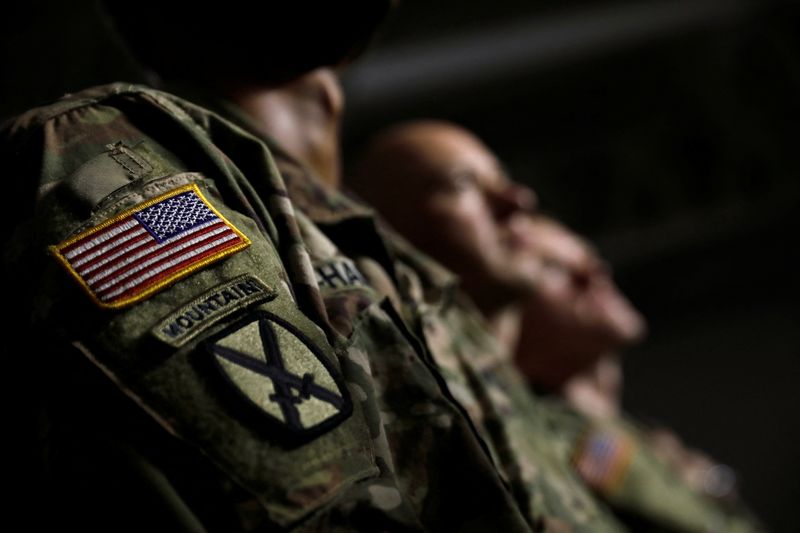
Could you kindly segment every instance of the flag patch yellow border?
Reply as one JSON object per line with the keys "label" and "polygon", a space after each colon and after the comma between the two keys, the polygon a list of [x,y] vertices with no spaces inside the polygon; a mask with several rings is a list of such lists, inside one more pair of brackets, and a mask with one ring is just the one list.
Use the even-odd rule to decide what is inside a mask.
{"label": "flag patch yellow border", "polygon": [[143,300],[171,284],[202,268],[249,246],[251,241],[210,204],[196,184],[191,184],[173,190],[135,206],[57,245],[48,247],[50,251],[98,306],[109,309],[122,308]]}

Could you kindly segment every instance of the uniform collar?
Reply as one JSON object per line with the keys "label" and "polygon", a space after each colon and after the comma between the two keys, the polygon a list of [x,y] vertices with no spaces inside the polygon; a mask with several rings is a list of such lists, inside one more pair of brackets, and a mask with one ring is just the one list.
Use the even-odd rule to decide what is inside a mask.
{"label": "uniform collar", "polygon": [[312,169],[298,161],[281,147],[278,143],[263,131],[258,123],[232,101],[219,95],[194,86],[174,85],[170,89],[215,112],[265,143],[273,156],[286,184],[287,191],[294,204],[311,220],[318,224],[328,225],[335,224],[355,218],[374,218],[375,214],[373,210],[360,203],[345,193],[328,187],[315,173]]}
{"label": "uniform collar", "polygon": [[423,253],[411,244],[403,237],[384,224],[380,224],[379,229],[392,254],[399,263],[407,267],[414,273],[413,277],[403,275],[403,267],[397,267],[401,278],[401,291],[409,295],[412,299],[432,305],[446,307],[452,303],[459,291],[457,290],[459,281],[458,277],[439,263]]}
{"label": "uniform collar", "polygon": [[[215,112],[261,140],[267,145],[286,184],[287,192],[294,205],[331,237],[348,254],[367,255],[378,260],[397,282],[404,297],[431,305],[444,306],[452,302],[457,291],[458,278],[434,260],[418,250],[381,220],[374,211],[347,193],[328,187],[315,175],[314,171],[291,156],[275,141],[263,132],[256,121],[230,100],[195,87],[171,87],[193,101]],[[403,269],[412,271],[414,276],[403,276]]]}

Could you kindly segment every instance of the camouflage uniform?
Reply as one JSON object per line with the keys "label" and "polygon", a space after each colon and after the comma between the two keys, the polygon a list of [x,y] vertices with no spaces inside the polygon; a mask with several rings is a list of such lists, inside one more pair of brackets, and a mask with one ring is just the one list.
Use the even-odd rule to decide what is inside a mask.
{"label": "camouflage uniform", "polygon": [[402,240],[394,239],[400,261],[413,267],[420,275],[416,284],[413,279],[400,285],[410,287],[411,303],[418,311],[420,328],[451,391],[467,409],[491,446],[493,453],[521,506],[532,521],[547,530],[599,532],[624,530],[604,505],[597,501],[555,449],[552,432],[546,425],[539,400],[531,391],[510,360],[507,352],[490,333],[479,312],[453,285],[452,277],[439,266],[404,244]]}
{"label": "camouflage uniform", "polygon": [[664,531],[689,533],[712,532],[746,532],[763,531],[763,527],[735,499],[721,500],[699,492],[689,487],[670,466],[659,458],[648,442],[645,431],[636,424],[623,418],[593,420],[571,408],[557,398],[542,400],[542,414],[556,439],[558,451],[564,460],[571,461],[586,482],[622,517],[624,522],[634,531]]}
{"label": "camouflage uniform", "polygon": [[[329,317],[345,334],[360,310],[370,299],[364,285],[375,287],[393,301],[422,351],[427,351],[451,394],[466,411],[513,491],[524,513],[534,527],[562,531],[620,531],[622,527],[605,507],[597,501],[553,447],[550,431],[544,424],[537,401],[511,362],[507,353],[489,332],[478,311],[457,287],[456,277],[433,260],[425,256],[378,220],[369,209],[341,193],[328,189],[266,136],[260,135],[261,139],[270,146],[294,204],[349,256],[355,258],[356,267],[364,276],[350,276],[339,249],[320,243],[320,236],[310,231],[306,238]],[[198,100],[257,136],[259,126],[232,103],[192,89],[181,88],[194,100]],[[366,258],[382,258],[378,264]]]}
{"label": "camouflage uniform", "polygon": [[[610,531],[623,529],[603,504],[599,504],[573,470],[575,454],[588,427],[588,421],[558,401],[538,399],[509,362],[507,353],[493,337],[477,311],[456,287],[456,277],[377,221],[373,222],[367,209],[342,194],[327,189],[309,175],[310,171],[295,162],[267,137],[258,134],[258,125],[232,103],[191,89],[189,94],[269,144],[287,181],[287,190],[297,206],[344,247],[370,234],[373,243],[382,240],[391,258],[382,262],[397,284],[386,283],[387,274],[369,276],[369,283],[392,295],[414,334],[426,345],[451,394],[465,408],[532,525],[547,529],[581,531]],[[693,531],[752,531],[754,522],[742,513],[734,513],[688,490],[651,455],[641,441],[622,486],[612,493],[600,491],[602,498],[615,509],[634,530],[656,527]],[[329,315],[346,328],[361,306],[357,281],[350,292],[344,289],[346,274],[330,275],[335,269],[311,253]],[[337,226],[354,226],[356,220],[369,221],[363,231],[330,231]],[[362,271],[375,273],[375,267],[358,262]],[[371,255],[386,257],[382,246],[375,247]],[[642,437],[629,424],[625,432]],[[380,237],[375,238],[375,223]]]}
{"label": "camouflage uniform", "polygon": [[[23,115],[3,128],[2,159],[8,178],[4,270],[16,320],[11,327],[28,357],[15,357],[9,375],[36,377],[20,383],[39,418],[36,464],[41,465],[37,495],[49,509],[37,518],[95,529],[131,530],[157,526],[179,531],[298,530],[481,530],[526,531],[530,529],[465,411],[448,391],[424,348],[389,301],[357,277],[392,269],[378,242],[354,237],[373,228],[370,217],[319,225],[295,209],[265,144],[217,117],[171,95],[140,87],[117,84],[81,92]],[[350,282],[321,297],[313,264],[340,266],[355,260],[364,263]],[[207,249],[196,236],[211,229],[231,240]],[[346,246],[335,244],[321,229],[352,235]],[[136,252],[134,238],[156,251]]]}

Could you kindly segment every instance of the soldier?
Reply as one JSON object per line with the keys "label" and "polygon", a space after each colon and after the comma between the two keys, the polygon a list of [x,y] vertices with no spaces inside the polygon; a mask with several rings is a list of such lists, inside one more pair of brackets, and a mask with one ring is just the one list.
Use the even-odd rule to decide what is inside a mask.
{"label": "soldier", "polygon": [[644,320],[615,286],[606,268],[588,243],[555,221],[537,216],[529,221],[527,235],[531,251],[538,256],[543,265],[537,281],[537,296],[526,302],[516,359],[523,372],[539,390],[559,395],[565,402],[549,398],[551,425],[560,428],[564,456],[570,459],[588,484],[619,510],[637,530],[654,525],[679,531],[750,531],[757,527],[736,502],[735,478],[730,468],[714,462],[703,453],[687,448],[670,430],[646,428],[624,413],[621,407],[622,377],[619,350],[643,338]]}
{"label": "soldier", "polygon": [[539,215],[523,222],[527,250],[541,264],[535,280],[536,296],[526,300],[523,312],[520,340],[516,349],[516,362],[530,382],[539,390],[560,395],[581,412],[600,418],[611,418],[619,415],[622,389],[622,378],[619,354],[622,349],[640,341],[644,336],[646,327],[644,319],[615,285],[604,262],[600,260],[590,244],[554,220]]}
{"label": "soldier", "polygon": [[[370,258],[356,255],[353,265],[312,253],[312,261],[329,316],[345,327],[353,320],[352,313],[362,306],[359,285],[366,282],[397,303],[414,334],[424,340],[451,393],[467,411],[505,474],[532,523],[581,530],[612,530],[618,528],[613,519],[588,495],[550,444],[533,398],[508,359],[507,354],[488,332],[485,324],[447,271],[418,252],[376,219],[378,233],[368,238],[381,242],[391,256],[396,282],[378,268]],[[327,157],[337,145],[341,97],[334,73],[329,69],[318,69],[294,81],[255,93],[234,92],[225,97],[195,88],[191,94],[272,145],[282,174],[287,177],[289,196],[344,249],[358,249],[357,242],[375,232],[367,227],[351,235],[331,229],[336,225],[353,224],[357,216],[366,216],[361,206],[335,190],[341,179],[337,157]],[[523,212],[527,205],[525,190],[519,189],[520,199],[509,201],[509,212]],[[328,132],[314,137],[317,142],[297,142],[297,131]]]}
{"label": "soldier", "polygon": [[[681,531],[747,531],[755,529],[753,520],[690,486],[675,463],[665,462],[642,429],[619,411],[621,376],[616,350],[643,337],[644,320],[617,290],[602,263],[587,244],[550,219],[508,207],[534,197],[510,180],[493,154],[472,134],[452,124],[425,120],[395,126],[378,135],[368,148],[351,182],[356,190],[375,205],[408,238],[460,274],[488,322],[510,351],[517,350],[517,361],[529,381],[551,393],[561,393],[564,400],[539,401],[563,461],[571,463],[587,484],[606,500],[634,530],[658,528]],[[698,455],[672,440],[674,455],[683,466],[702,463]],[[708,463],[711,482],[716,472],[718,490],[725,484],[725,471]],[[401,209],[414,204],[413,214]]]}
{"label": "soldier", "polygon": [[[8,296],[17,303],[12,331],[27,344],[16,362],[19,376],[35,376],[37,395],[29,395],[40,421],[35,459],[40,469],[31,505],[49,511],[30,516],[49,525],[79,525],[85,529],[141,530],[149,526],[182,531],[324,530],[388,531],[501,528],[518,532],[530,530],[469,418],[447,390],[394,307],[366,284],[347,281],[361,292],[360,307],[330,317],[320,294],[309,252],[349,266],[358,255],[382,257],[371,241],[346,257],[288,197],[285,184],[266,145],[216,115],[172,95],[140,86],[114,84],[84,91],[15,118],[2,129],[2,160],[13,180],[8,189],[15,201],[6,212],[4,274],[14,278]],[[339,28],[322,47],[292,47],[258,75],[284,81],[316,65],[339,60],[363,34]],[[317,15],[328,24],[333,13],[281,6],[270,12],[283,38],[289,26],[299,32]],[[242,66],[211,55],[206,63],[187,56],[185,61],[217,73]],[[190,45],[211,35],[191,26],[173,37]],[[351,25],[362,18],[352,5],[335,4]],[[348,236],[373,223],[360,217],[355,228],[344,227]],[[270,41],[260,54],[272,53],[287,41]],[[161,23],[165,12],[136,5]],[[147,37],[167,41],[167,34],[148,33]],[[200,5],[184,13],[192,21]]]}
{"label": "soldier", "polygon": [[[617,529],[615,521],[599,506],[547,444],[546,430],[531,406],[532,397],[506,357],[502,357],[483,324],[463,295],[455,288],[452,276],[409,246],[364,207],[336,191],[339,180],[338,133],[343,100],[336,78],[331,69],[321,68],[285,83],[259,84],[230,80],[226,83],[179,83],[163,69],[160,73],[174,87],[251,132],[271,147],[292,202],[314,225],[301,218],[300,231],[306,242],[329,320],[342,335],[350,336],[361,312],[376,301],[375,291],[394,305],[413,336],[422,341],[421,347],[431,355],[427,358],[460,407],[468,413],[482,442],[501,466],[501,474],[510,485],[528,522],[538,528],[571,524],[576,529],[599,531]],[[391,424],[386,428],[390,447],[399,448],[406,442]],[[125,33],[136,50],[142,45],[130,28]],[[408,460],[395,458],[390,463]]]}
{"label": "soldier", "polygon": [[539,265],[526,250],[525,224],[530,212],[536,208],[536,197],[532,190],[509,179],[501,163],[475,136],[460,128],[438,121],[419,121],[391,127],[373,139],[348,182],[356,192],[374,204],[393,226],[422,250],[436,258],[459,275],[466,292],[470,294],[498,337],[508,346],[516,345],[518,334],[517,309],[526,296],[534,294],[535,285],[530,282],[536,277]]}
{"label": "soldier", "polygon": [[[386,235],[369,210],[311,180],[308,168],[217,115],[173,95],[145,87],[119,83],[83,91],[17,117],[2,128],[2,160],[10,177],[9,194],[18,200],[6,210],[4,274],[11,281],[7,297],[16,304],[12,331],[25,341],[24,357],[13,358],[16,376],[37,376],[33,404],[40,430],[33,459],[40,468],[31,504],[49,508],[37,518],[49,525],[79,524],[85,529],[139,530],[152,526],[184,531],[328,530],[482,530],[527,531],[574,523],[587,531],[615,530],[614,520],[603,518],[586,492],[562,482],[557,470],[540,493],[525,483],[539,466],[534,456],[497,448],[495,433],[514,432],[513,445],[522,443],[515,427],[476,424],[472,409],[497,407],[479,367],[467,361],[451,370],[469,387],[456,391],[446,382],[431,339],[457,340],[473,316],[448,303],[450,280],[435,264],[422,271],[413,249]],[[357,22],[369,28],[374,20],[344,3],[312,10],[281,5],[257,15],[235,2],[227,9],[253,15],[236,24],[222,11],[199,5],[171,14],[172,5],[140,5],[121,16],[157,48],[161,72],[197,76],[209,84],[280,86],[314,66],[338,62],[363,40]],[[507,364],[491,374],[514,384],[513,423],[525,425],[520,409],[529,401],[518,375]],[[326,46],[308,45],[302,31],[318,28]],[[132,22],[143,18],[164,26],[160,31]],[[330,32],[334,13],[348,23]],[[442,325],[438,337],[423,329],[427,324]],[[439,306],[453,311],[440,317]]]}

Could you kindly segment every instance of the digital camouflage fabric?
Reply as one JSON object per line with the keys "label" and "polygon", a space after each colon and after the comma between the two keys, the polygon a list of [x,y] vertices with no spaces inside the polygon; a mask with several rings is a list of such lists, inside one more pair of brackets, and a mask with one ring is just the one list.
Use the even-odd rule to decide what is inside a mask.
{"label": "digital camouflage fabric", "polygon": [[[367,216],[326,227],[296,207],[266,145],[219,117],[173,96],[143,87],[116,84],[84,91],[18,117],[2,129],[2,155],[10,199],[4,215],[4,271],[15,312],[7,327],[17,341],[7,372],[15,377],[16,405],[38,424],[20,438],[31,506],[48,510],[25,517],[36,526],[79,525],[84,529],[141,530],[152,526],[177,531],[306,531],[531,530],[471,420],[447,388],[429,353],[382,288],[393,286],[392,266],[382,242],[354,236],[375,226]],[[97,304],[116,292],[134,296],[113,309]],[[232,234],[243,244],[221,258],[221,241]],[[353,238],[335,245],[339,233]]]}
{"label": "digital camouflage fabric", "polygon": [[547,530],[564,531],[622,531],[622,527],[605,506],[596,499],[557,452],[552,435],[538,401],[514,366],[506,351],[492,336],[477,310],[442,272],[442,268],[395,237],[393,242],[404,265],[413,266],[413,271],[421,274],[416,280],[409,276],[403,286],[409,286],[422,332],[451,391],[469,410],[476,424],[492,447],[493,453],[523,510],[533,523]]}

